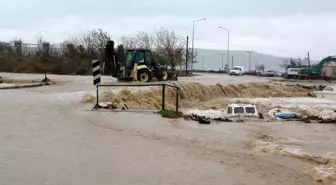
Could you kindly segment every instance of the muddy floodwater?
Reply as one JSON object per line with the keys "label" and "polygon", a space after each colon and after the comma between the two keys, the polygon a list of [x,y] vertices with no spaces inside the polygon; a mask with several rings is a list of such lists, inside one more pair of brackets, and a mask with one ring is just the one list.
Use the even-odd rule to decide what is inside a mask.
{"label": "muddy floodwater", "polygon": [[[7,90],[0,91],[0,184],[22,185],[37,185],[56,184],[69,185],[116,184],[120,185],[190,184],[196,185],[215,184],[231,184],[290,185],[333,184],[336,176],[332,174],[336,156],[336,124],[306,124],[291,122],[268,122],[216,123],[209,125],[200,125],[195,122],[181,119],[175,120],[165,119],[153,113],[97,111],[92,111],[93,103],[82,103],[84,95],[94,94],[95,90],[90,76],[64,76],[50,75],[49,78],[57,81],[58,85],[27,89]],[[247,77],[234,77],[216,74],[186,78],[181,78],[179,83],[199,82],[205,85],[226,84],[235,84],[255,82],[267,82],[267,78]],[[0,76],[36,79],[44,76],[38,75],[0,73]],[[316,170],[316,168],[326,170],[329,175]],[[114,80],[104,76],[105,82]]]}

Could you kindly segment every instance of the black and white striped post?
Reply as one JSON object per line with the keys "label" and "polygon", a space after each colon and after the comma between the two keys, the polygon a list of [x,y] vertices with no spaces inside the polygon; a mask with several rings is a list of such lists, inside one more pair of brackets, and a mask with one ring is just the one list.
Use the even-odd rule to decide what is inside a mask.
{"label": "black and white striped post", "polygon": [[92,61],[93,71],[93,84],[96,85],[100,85],[101,79],[100,61],[98,60],[94,60]]}
{"label": "black and white striped post", "polygon": [[99,92],[98,87],[99,89],[98,84],[99,86],[101,82],[101,78],[100,61],[98,60],[94,60],[92,61],[93,73],[93,85],[96,85],[96,103],[95,107],[98,108],[99,106]]}

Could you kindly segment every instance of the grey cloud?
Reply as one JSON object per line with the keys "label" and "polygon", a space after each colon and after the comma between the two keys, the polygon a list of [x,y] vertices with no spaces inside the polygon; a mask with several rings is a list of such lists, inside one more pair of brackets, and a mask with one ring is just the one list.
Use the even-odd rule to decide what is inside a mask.
{"label": "grey cloud", "polygon": [[276,16],[297,13],[323,13],[335,11],[336,6],[336,1],[332,0],[325,0],[321,1],[317,0],[241,0],[230,1],[226,0],[172,0],[167,1],[149,0],[145,0],[141,1],[133,0],[114,1],[108,0],[60,0],[56,1],[42,0],[13,0],[0,2],[0,8],[1,14],[10,15],[11,20],[1,15],[0,22],[8,22],[17,23],[30,21],[32,23],[38,21],[45,20],[49,18],[58,18],[75,15],[82,18],[94,17],[98,19],[104,17],[113,17],[117,16],[136,17],[171,16],[176,16],[201,17],[205,16],[212,17],[263,16]]}
{"label": "grey cloud", "polygon": [[[294,56],[304,54],[308,50],[312,50],[312,57],[320,58],[333,52],[336,41],[333,36],[336,31],[335,17],[336,1],[332,0],[229,0],[171,0],[167,1],[155,0],[125,0],[121,1],[105,0],[60,0],[56,1],[44,0],[1,0],[0,5],[0,24],[19,27],[42,30],[49,30],[57,32],[65,32],[71,34],[90,28],[102,28],[107,31],[115,38],[124,35],[131,35],[141,30],[149,31],[161,26],[174,29],[181,36],[191,35],[192,21],[206,16],[208,21],[198,24],[196,36],[204,40],[221,42],[225,44],[204,43],[203,47],[213,47],[222,49],[226,47],[226,34],[217,29],[218,25],[230,28],[232,35],[232,43],[268,53]],[[0,39],[10,39],[17,37],[34,42],[37,32],[30,32],[19,30],[11,30],[0,27]],[[46,39],[57,42],[68,37],[68,35],[43,33]],[[200,46],[197,41],[195,46]]]}

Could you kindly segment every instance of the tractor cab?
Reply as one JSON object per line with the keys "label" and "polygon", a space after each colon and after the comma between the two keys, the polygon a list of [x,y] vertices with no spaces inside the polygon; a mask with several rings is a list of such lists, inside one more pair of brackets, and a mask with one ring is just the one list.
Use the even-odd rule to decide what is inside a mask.
{"label": "tractor cab", "polygon": [[128,49],[126,53],[126,68],[129,69],[133,69],[135,63],[139,65],[145,65],[148,67],[146,68],[151,68],[153,64],[152,63],[151,54],[150,50],[144,49]]}
{"label": "tractor cab", "polygon": [[[130,80],[134,79],[134,75],[136,75],[138,80],[146,82],[151,81],[152,77],[155,76],[161,76],[159,75],[161,72],[161,68],[157,69],[158,67],[151,57],[151,51],[147,49],[128,49],[126,52],[126,58],[125,65],[121,70],[119,74],[119,80]],[[134,70],[135,64],[137,64],[136,70],[137,72],[136,74]]]}

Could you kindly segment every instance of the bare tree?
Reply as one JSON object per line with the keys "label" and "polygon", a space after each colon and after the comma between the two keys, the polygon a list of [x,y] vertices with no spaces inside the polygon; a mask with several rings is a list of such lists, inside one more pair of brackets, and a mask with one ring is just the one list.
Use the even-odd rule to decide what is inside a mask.
{"label": "bare tree", "polygon": [[292,59],[294,58],[284,58],[279,65],[281,65],[279,66],[286,69],[289,68],[296,68],[304,66],[303,63],[304,59],[303,61],[301,58]]}
{"label": "bare tree", "polygon": [[170,65],[171,68],[175,69],[175,67],[181,63],[184,52],[184,44],[182,39],[176,36],[175,32],[167,29],[161,28],[160,30],[156,32],[155,43],[155,47],[157,51],[158,54],[162,56],[161,57],[166,62],[164,63]]}
{"label": "bare tree", "polygon": [[282,62],[278,65],[282,68],[286,68],[290,65],[291,61],[291,59],[289,58],[284,58],[280,61]]}
{"label": "bare tree", "polygon": [[110,37],[107,32],[105,32],[101,29],[94,29],[85,33],[81,33],[81,34],[77,36],[71,37],[63,44],[67,45],[69,44],[73,45],[69,47],[74,48],[79,48],[81,51],[83,48],[87,51],[84,52],[89,56],[94,56],[100,58],[100,59],[104,57],[105,46],[108,40],[109,42],[110,38]]}
{"label": "bare tree", "polygon": [[264,71],[265,69],[265,68],[264,64],[261,64],[256,66],[256,70],[260,71]]}
{"label": "bare tree", "polygon": [[120,44],[124,46],[125,49],[132,49],[136,48],[136,39],[132,37],[121,37],[120,42]]}
{"label": "bare tree", "polygon": [[142,32],[138,32],[135,37],[121,37],[120,42],[120,44],[124,46],[124,48],[129,49],[133,49],[138,48],[152,50],[154,46],[154,37],[149,35],[147,32],[140,31]]}
{"label": "bare tree", "polygon": [[135,44],[137,48],[140,48],[152,50],[154,45],[154,39],[152,35],[151,37],[148,33],[144,32],[138,32],[135,38]]}
{"label": "bare tree", "polygon": [[40,45],[41,47],[44,41],[44,39],[42,35],[41,34],[37,34],[39,35],[36,35],[37,43],[38,47]]}
{"label": "bare tree", "polygon": [[105,47],[106,43],[111,39],[107,32],[103,32],[103,30],[101,29],[95,30],[95,29],[89,32],[87,37],[85,41],[87,42],[90,49],[92,48],[98,56],[99,58],[103,58],[104,57]]}

